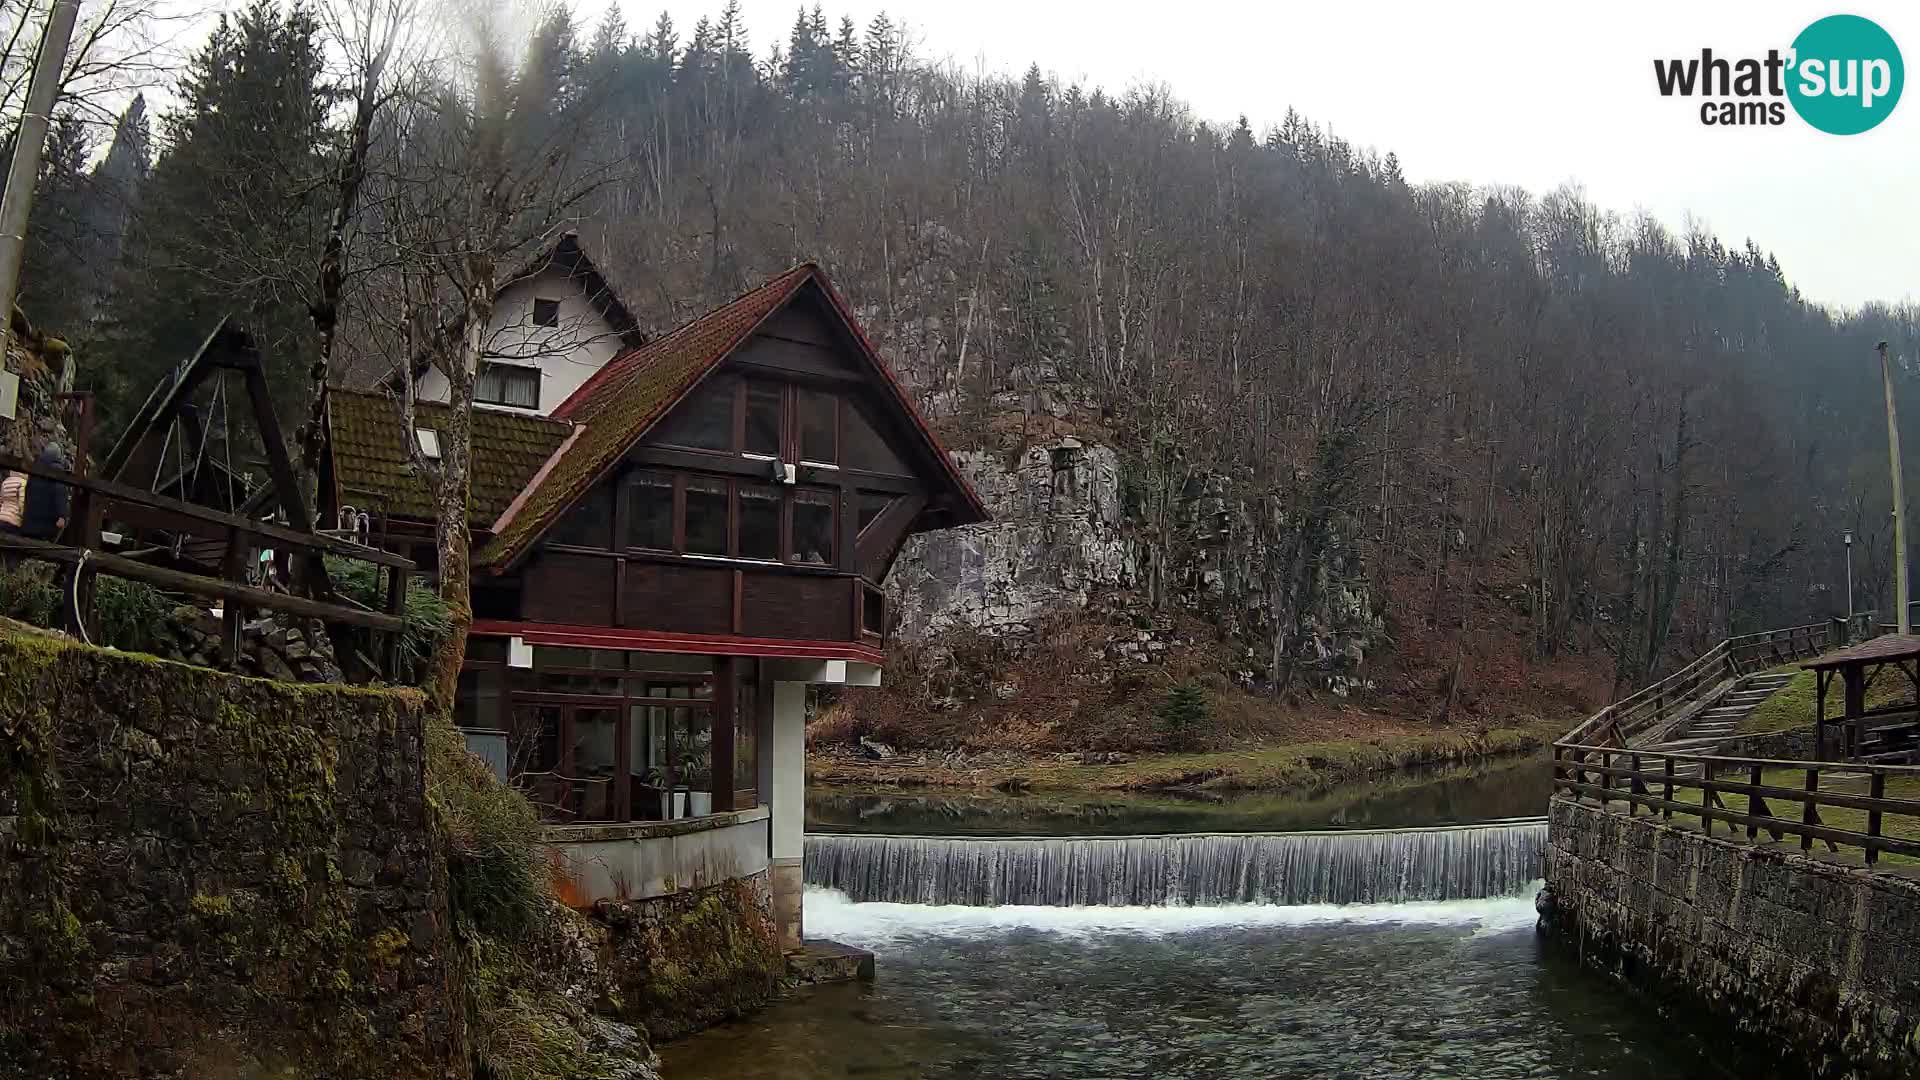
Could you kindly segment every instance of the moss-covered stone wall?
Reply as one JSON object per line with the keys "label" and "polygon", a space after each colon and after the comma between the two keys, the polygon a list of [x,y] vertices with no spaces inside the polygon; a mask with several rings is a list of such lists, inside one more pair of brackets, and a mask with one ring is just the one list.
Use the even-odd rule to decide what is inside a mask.
{"label": "moss-covered stone wall", "polygon": [[786,968],[770,914],[765,873],[645,901],[601,901],[595,909],[596,920],[609,928],[610,971],[617,983],[619,1013],[625,1019],[644,1026],[655,1040],[669,1040],[750,1012],[769,1002],[782,988]]}
{"label": "moss-covered stone wall", "polygon": [[0,634],[0,1077],[183,1077],[436,1078],[467,1075],[467,1053],[446,923],[446,868],[425,793],[422,701],[416,694],[269,682],[27,634]]}

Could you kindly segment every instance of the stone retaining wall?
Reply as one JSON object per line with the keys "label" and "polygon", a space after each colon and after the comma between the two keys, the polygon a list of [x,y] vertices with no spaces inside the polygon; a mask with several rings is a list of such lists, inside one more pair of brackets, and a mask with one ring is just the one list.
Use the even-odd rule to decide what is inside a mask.
{"label": "stone retaining wall", "polygon": [[1779,848],[1708,836],[1654,817],[1610,813],[1557,795],[1552,801],[1542,909],[1543,924],[1577,951],[1585,963],[1642,990],[1663,1010],[1705,1011],[1735,1025],[1750,1042],[1775,1047],[1787,1071],[1821,1078],[1920,1076],[1920,882],[1897,872],[1872,872]]}
{"label": "stone retaining wall", "polygon": [[0,1079],[297,1076],[312,1080],[439,1080],[468,1076],[464,1021],[449,947],[446,868],[426,796],[422,700],[418,694],[273,683],[16,631],[0,636]]}

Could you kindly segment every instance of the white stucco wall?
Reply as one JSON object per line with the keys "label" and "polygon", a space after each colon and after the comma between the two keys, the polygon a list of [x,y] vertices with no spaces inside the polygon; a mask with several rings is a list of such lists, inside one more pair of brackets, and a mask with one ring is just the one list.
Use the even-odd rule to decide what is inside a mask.
{"label": "white stucco wall", "polygon": [[769,867],[769,810],[760,808],[670,822],[549,827],[548,839],[564,858],[574,901],[584,903],[602,899],[644,899],[709,886],[731,878],[744,878],[765,873]]}
{"label": "white stucco wall", "polygon": [[[621,350],[621,341],[612,327],[561,269],[552,269],[509,286],[497,298],[488,334],[488,360],[540,367],[542,374],[538,410],[485,406],[506,411],[548,415],[595,372]],[[421,400],[446,402],[449,389],[445,376],[431,369],[420,378],[416,391]],[[559,324],[550,328],[531,323],[535,298],[559,300]]]}

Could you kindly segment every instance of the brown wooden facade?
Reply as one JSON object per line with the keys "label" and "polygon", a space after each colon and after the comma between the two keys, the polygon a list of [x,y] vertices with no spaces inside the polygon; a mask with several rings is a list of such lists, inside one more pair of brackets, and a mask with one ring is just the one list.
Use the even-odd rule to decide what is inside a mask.
{"label": "brown wooden facade", "polygon": [[878,667],[884,656],[888,616],[881,583],[908,536],[927,529],[984,520],[984,511],[822,276],[806,266],[645,348],[611,362],[553,416],[575,428],[488,531],[473,584],[475,620],[459,705],[463,727],[506,730],[512,770],[555,818],[575,821],[640,820],[750,807],[760,798],[756,744],[771,704],[769,673],[782,661],[845,661]]}

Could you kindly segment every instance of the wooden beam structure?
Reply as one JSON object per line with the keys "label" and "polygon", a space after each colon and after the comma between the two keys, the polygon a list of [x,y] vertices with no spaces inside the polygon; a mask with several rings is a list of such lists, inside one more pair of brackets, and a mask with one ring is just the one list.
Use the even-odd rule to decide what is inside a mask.
{"label": "wooden beam structure", "polygon": [[256,607],[327,621],[340,622],[396,633],[403,629],[405,620],[397,615],[332,604],[203,575],[199,575],[143,563],[116,554],[43,541],[14,534],[0,533],[0,549],[71,566],[89,565],[100,572],[160,587],[205,596],[217,597],[237,605]]}

